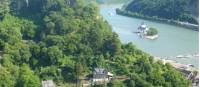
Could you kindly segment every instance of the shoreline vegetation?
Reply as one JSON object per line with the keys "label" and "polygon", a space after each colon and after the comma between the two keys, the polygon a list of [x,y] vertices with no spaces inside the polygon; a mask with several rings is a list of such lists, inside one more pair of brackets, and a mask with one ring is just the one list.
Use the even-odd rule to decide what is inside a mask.
{"label": "shoreline vegetation", "polygon": [[185,67],[187,69],[185,70],[191,71],[195,71],[199,72],[198,69],[198,68],[190,67],[186,64],[183,64],[179,62],[169,59],[165,59],[160,57],[154,57],[154,60],[157,61],[162,61],[164,64],[167,63],[171,64],[175,69],[176,67],[176,69]]}
{"label": "shoreline vegetation", "polygon": [[117,14],[125,16],[138,18],[152,21],[164,23],[177,26],[182,27],[193,30],[198,31],[199,31],[199,25],[195,24],[190,24],[192,23],[185,22],[174,20],[167,19],[159,18],[156,16],[151,17],[149,16],[145,16],[141,14],[135,13],[128,11],[127,11],[117,8],[116,11]]}
{"label": "shoreline vegetation", "polygon": [[147,30],[147,34],[145,38],[153,40],[158,38],[158,30],[155,28],[150,27],[148,31]]}
{"label": "shoreline vegetation", "polygon": [[198,79],[198,73],[199,75],[198,67],[197,69],[192,66],[192,65],[189,64],[185,65],[187,64],[183,64],[179,62],[172,60],[168,59],[164,59],[160,57],[154,57],[154,61],[156,62],[160,62],[159,61],[163,63],[165,66],[165,64],[169,64],[173,66],[172,67],[176,68],[175,69],[179,71],[183,74],[184,74],[186,78],[192,81],[193,86],[197,87],[195,85],[198,80],[197,77]]}

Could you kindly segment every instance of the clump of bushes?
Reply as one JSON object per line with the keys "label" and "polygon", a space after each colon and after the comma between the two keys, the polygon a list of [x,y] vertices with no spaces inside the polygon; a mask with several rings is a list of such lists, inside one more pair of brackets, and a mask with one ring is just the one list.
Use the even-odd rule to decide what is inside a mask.
{"label": "clump of bushes", "polygon": [[155,28],[149,28],[148,32],[147,33],[148,36],[152,36],[158,34],[158,30]]}

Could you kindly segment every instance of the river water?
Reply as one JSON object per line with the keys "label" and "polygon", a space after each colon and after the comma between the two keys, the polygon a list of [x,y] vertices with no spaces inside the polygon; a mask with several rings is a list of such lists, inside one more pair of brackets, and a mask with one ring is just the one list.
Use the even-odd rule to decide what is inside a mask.
{"label": "river water", "polygon": [[[172,60],[185,64],[192,64],[196,67],[194,68],[198,68],[199,61],[198,57],[184,58],[176,58],[176,56],[181,55],[188,55],[195,54],[199,53],[198,46],[198,33],[199,32],[188,29],[171,25],[155,22],[150,21],[146,20],[129,17],[118,15],[116,14],[115,9],[121,7],[121,5],[101,5],[100,10],[101,14],[105,20],[109,21],[108,22],[112,27],[114,32],[116,32],[119,36],[120,39],[122,43],[126,43],[131,42],[139,48],[148,53],[154,56],[157,56],[163,58]],[[142,38],[132,32],[137,31],[138,26],[143,22],[149,26],[149,27],[153,27],[158,29],[158,32],[159,38],[158,38],[154,40],[150,40]]]}

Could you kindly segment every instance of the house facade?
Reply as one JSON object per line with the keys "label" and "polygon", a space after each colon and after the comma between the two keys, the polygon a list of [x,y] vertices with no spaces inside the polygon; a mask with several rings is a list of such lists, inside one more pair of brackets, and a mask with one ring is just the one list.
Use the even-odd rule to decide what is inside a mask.
{"label": "house facade", "polygon": [[92,82],[95,83],[107,82],[111,80],[113,76],[113,74],[109,72],[105,69],[101,68],[95,68],[93,72],[93,75]]}
{"label": "house facade", "polygon": [[54,80],[45,80],[47,81],[42,81],[42,87],[56,87],[56,86],[53,81]]}

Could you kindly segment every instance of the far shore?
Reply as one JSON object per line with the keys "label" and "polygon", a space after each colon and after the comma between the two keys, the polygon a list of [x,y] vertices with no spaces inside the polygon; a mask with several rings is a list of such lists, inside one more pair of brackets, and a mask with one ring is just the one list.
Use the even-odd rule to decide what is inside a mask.
{"label": "far shore", "polygon": [[161,23],[159,22],[163,23],[167,23],[168,24],[177,26],[182,27],[193,30],[198,31],[199,31],[199,25],[198,24],[194,24],[186,22],[179,21],[175,20],[164,19],[156,17],[142,16],[135,13],[136,14],[128,12],[127,12],[120,9],[117,9],[116,12],[117,14],[126,16],[138,18],[152,21],[158,22]]}

